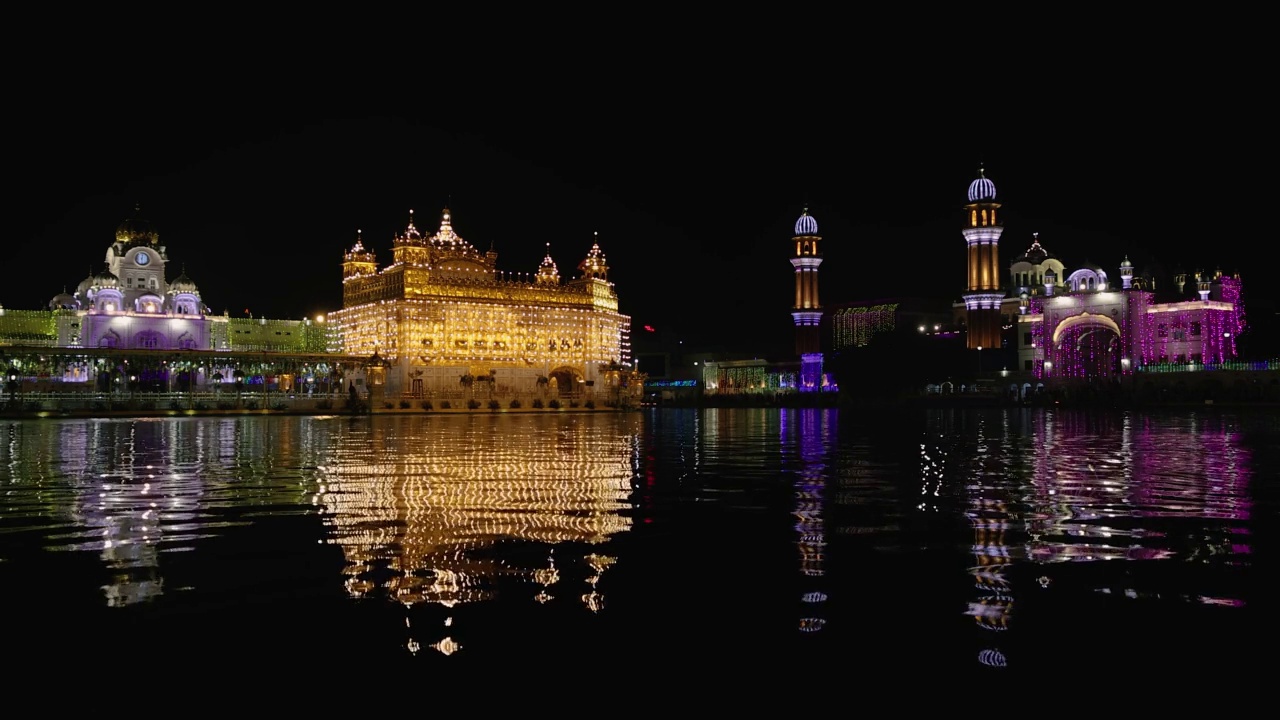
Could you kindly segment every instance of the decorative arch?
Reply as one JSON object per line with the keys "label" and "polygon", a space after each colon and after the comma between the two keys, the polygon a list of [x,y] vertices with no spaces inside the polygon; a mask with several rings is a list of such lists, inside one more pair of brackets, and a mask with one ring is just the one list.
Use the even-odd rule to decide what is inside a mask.
{"label": "decorative arch", "polygon": [[1121,331],[1115,320],[1104,315],[1082,312],[1081,314],[1063,319],[1055,326],[1046,358],[1046,367],[1051,359],[1054,369],[1053,374],[1058,377],[1095,381],[1111,380],[1121,374]]}
{"label": "decorative arch", "polygon": [[1103,271],[1086,268],[1082,268],[1071,273],[1066,280],[1067,284],[1073,292],[1088,291],[1095,291],[1103,288],[1107,282],[1107,274]]}
{"label": "decorative arch", "polygon": [[146,314],[161,314],[164,310],[164,300],[158,295],[151,293],[146,293],[136,298],[134,302],[134,308],[135,312]]}
{"label": "decorative arch", "polygon": [[553,389],[561,396],[572,396],[582,392],[585,378],[581,370],[572,366],[562,365],[551,370],[548,375],[549,379],[549,387]]}
{"label": "decorative arch", "polygon": [[1100,324],[1120,335],[1121,331],[1117,323],[1109,317],[1084,311],[1079,315],[1067,317],[1058,323],[1054,330],[1052,340],[1055,345],[1060,344],[1063,333],[1073,327],[1084,324]]}
{"label": "decorative arch", "polygon": [[105,334],[100,337],[98,341],[98,347],[107,348],[114,348],[119,347],[120,341],[120,335],[114,330],[108,330]]}
{"label": "decorative arch", "polygon": [[135,334],[131,347],[145,349],[167,349],[165,338],[161,333],[153,330],[144,330]]}

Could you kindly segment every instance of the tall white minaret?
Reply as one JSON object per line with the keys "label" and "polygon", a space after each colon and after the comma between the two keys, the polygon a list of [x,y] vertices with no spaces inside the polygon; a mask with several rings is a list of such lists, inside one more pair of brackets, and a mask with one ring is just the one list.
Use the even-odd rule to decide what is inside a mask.
{"label": "tall white minaret", "polygon": [[818,269],[823,261],[818,245],[821,238],[818,234],[818,227],[815,219],[809,215],[806,207],[795,224],[793,241],[795,254],[790,261],[795,271],[795,305],[792,314],[796,330],[796,355],[801,356],[821,352],[819,325],[822,315],[818,289]]}
{"label": "tall white minaret", "polygon": [[1003,228],[996,215],[1000,205],[996,200],[996,190],[993,182],[985,177],[984,170],[980,165],[977,178],[971,182],[968,191],[968,204],[964,206],[966,218],[962,232],[967,244],[967,286],[963,296],[966,309],[967,345],[968,349],[1001,347],[1001,321],[1000,304],[1005,295],[1000,286],[1000,273],[998,253],[998,244]]}

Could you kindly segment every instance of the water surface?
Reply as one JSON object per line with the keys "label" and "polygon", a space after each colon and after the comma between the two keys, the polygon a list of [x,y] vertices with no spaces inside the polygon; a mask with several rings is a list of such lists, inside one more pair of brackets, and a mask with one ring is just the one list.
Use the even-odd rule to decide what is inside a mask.
{"label": "water surface", "polygon": [[77,649],[109,647],[114,661],[217,657],[225,653],[324,667],[455,669],[577,667],[606,661],[611,668],[782,668],[831,675],[921,671],[997,677],[1051,670],[1138,672],[1209,667],[1252,652],[1273,608],[1274,540],[1280,423],[1271,414],[1193,411],[1146,414],[1050,409],[929,410],[876,418],[837,410],[691,409],[624,414],[592,413],[0,421],[0,612],[11,633],[7,649],[27,657],[77,663]]}

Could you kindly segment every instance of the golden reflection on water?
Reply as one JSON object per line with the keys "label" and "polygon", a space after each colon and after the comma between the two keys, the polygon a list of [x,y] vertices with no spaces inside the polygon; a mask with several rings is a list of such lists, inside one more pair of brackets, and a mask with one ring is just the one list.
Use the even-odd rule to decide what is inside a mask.
{"label": "golden reflection on water", "polygon": [[[581,562],[589,573],[584,590],[574,593],[586,609],[598,613],[605,605],[598,581],[617,559],[600,551],[584,551],[572,545],[597,546],[630,529],[639,418],[567,415],[553,424],[515,416],[460,418],[403,418],[401,422],[374,424],[368,432],[341,435],[328,463],[320,469],[320,486],[315,498],[332,530],[331,541],[341,547],[346,558],[346,589],[354,597],[384,597],[409,606],[432,602],[447,607],[492,599],[496,582],[528,581],[531,599],[542,604],[554,599],[562,576],[556,562]],[[510,541],[536,542],[552,546],[543,563],[529,568],[486,549]],[[447,654],[458,650],[450,642],[438,648]]]}
{"label": "golden reflection on water", "polygon": [[[601,579],[616,559],[603,548],[610,537],[630,529],[631,489],[638,457],[639,417],[610,415],[409,417],[380,419],[326,418],[129,419],[4,424],[0,445],[0,480],[11,489],[0,504],[0,516],[39,538],[45,550],[96,553],[109,574],[101,589],[107,606],[123,606],[153,600],[168,592],[189,588],[166,587],[164,570],[172,553],[199,552],[203,541],[226,534],[230,528],[292,516],[319,515],[346,556],[346,587],[352,597],[385,597],[404,604],[437,603],[445,606],[491,598],[496,580],[528,580],[533,601],[553,601],[564,564],[575,564],[575,591],[562,593],[593,613],[605,607]],[[484,550],[509,540],[545,544],[540,565],[529,567]],[[437,644],[440,651],[457,652],[455,644]]]}

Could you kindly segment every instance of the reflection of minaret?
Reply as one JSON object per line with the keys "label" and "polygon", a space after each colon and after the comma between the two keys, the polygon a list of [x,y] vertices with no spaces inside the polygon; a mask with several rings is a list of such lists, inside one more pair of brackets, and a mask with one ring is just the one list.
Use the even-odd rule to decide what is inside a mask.
{"label": "reflection of minaret", "polygon": [[[1002,494],[1005,490],[997,484],[1000,479],[988,477],[986,468],[981,465],[988,458],[988,445],[996,440],[989,437],[984,420],[980,419],[977,424],[975,467],[965,472],[971,475],[969,505],[965,512],[973,528],[974,534],[973,550],[974,564],[970,569],[977,595],[969,607],[969,613],[983,630],[999,632],[1007,630],[1013,603],[1010,581],[1006,574],[1011,570],[1013,559],[1006,541],[1006,533],[1014,519]],[[978,658],[982,664],[1001,667],[1006,665],[1006,658],[998,648],[991,647],[980,652]]]}
{"label": "reflection of minaret", "polygon": [[795,305],[792,314],[796,330],[796,353],[801,359],[801,374],[798,385],[801,392],[821,391],[822,379],[822,360],[819,325],[822,316],[818,287],[818,269],[823,261],[818,245],[820,240],[816,220],[807,213],[807,206],[795,225],[795,235],[792,239],[795,246],[795,255],[790,261],[795,271]]}
{"label": "reflection of minaret", "polygon": [[[1002,491],[987,475],[982,463],[986,461],[988,437],[980,419],[976,441],[977,456],[971,460],[972,465],[957,468],[947,449],[959,429],[953,426],[954,416],[934,415],[930,429],[921,444],[921,501],[917,506],[918,511],[937,512],[937,503],[948,483],[957,478],[964,478],[963,485],[968,491],[968,506],[963,510],[975,532],[972,548],[973,564],[967,569],[977,592],[965,611],[984,630],[998,633],[1007,630],[1012,603],[1009,579],[1005,576],[1013,560],[1005,538],[1011,515],[1003,500],[992,496]],[[1006,666],[1005,656],[994,644],[994,638],[984,638],[985,649],[979,652],[977,661],[990,666]]]}
{"label": "reflection of minaret", "polygon": [[966,310],[967,345],[969,349],[1001,347],[1001,316],[1000,303],[1005,294],[1001,289],[1001,275],[998,254],[998,243],[1003,229],[997,218],[996,190],[992,181],[986,178],[980,166],[977,178],[969,185],[965,227],[962,231],[967,243],[967,284],[963,297]]}
{"label": "reflection of minaret", "polygon": [[798,450],[799,464],[795,482],[796,504],[794,512],[796,518],[797,544],[800,556],[800,569],[804,584],[801,599],[805,606],[798,627],[803,632],[816,632],[826,625],[822,610],[827,599],[822,582],[814,579],[825,576],[825,557],[826,539],[823,512],[826,478],[826,442],[834,432],[836,412],[813,409],[802,409],[793,411],[784,410],[779,418],[783,449],[797,442],[796,438],[788,436],[796,430],[789,427],[789,418],[796,417],[799,422],[798,435]]}

